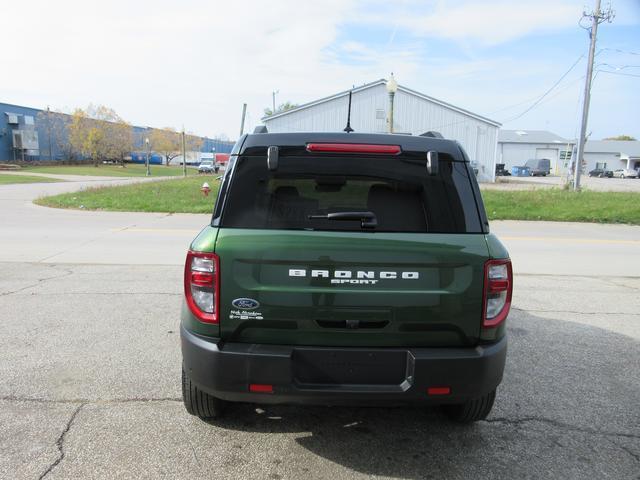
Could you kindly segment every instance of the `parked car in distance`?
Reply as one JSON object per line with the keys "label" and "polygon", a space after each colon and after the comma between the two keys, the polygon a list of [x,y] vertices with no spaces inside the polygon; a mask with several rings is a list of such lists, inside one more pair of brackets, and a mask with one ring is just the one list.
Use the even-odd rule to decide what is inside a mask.
{"label": "parked car in distance", "polygon": [[600,168],[596,168],[588,172],[589,177],[609,178],[613,177],[613,173],[612,171]]}
{"label": "parked car in distance", "polygon": [[550,166],[551,164],[550,159],[529,159],[524,165],[529,168],[531,176],[547,176],[550,172]]}
{"label": "parked car in distance", "polygon": [[217,173],[219,170],[219,165],[215,164],[213,160],[203,160],[200,164],[198,168],[198,173]]}
{"label": "parked car in distance", "polygon": [[622,178],[637,178],[639,173],[635,170],[629,169],[618,169],[613,172],[613,176],[615,177]]}

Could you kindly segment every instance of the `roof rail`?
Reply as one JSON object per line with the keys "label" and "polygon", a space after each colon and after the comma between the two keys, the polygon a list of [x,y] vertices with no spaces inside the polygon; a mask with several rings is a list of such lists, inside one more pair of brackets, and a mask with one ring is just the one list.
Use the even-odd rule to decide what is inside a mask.
{"label": "roof rail", "polygon": [[420,135],[420,136],[425,137],[437,138],[444,139],[443,135],[440,133],[436,131],[428,131],[421,134]]}
{"label": "roof rail", "polygon": [[259,125],[255,127],[253,133],[256,134],[268,133],[267,126],[265,125]]}

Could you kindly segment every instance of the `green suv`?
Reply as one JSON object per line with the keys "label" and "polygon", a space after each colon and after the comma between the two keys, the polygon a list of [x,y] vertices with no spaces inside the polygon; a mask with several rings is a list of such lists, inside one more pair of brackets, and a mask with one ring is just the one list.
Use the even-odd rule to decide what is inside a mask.
{"label": "green suv", "polygon": [[183,362],[182,387],[186,411],[205,419],[218,417],[227,402],[327,405],[442,405],[448,417],[461,422],[479,421],[489,414],[503,373],[506,354],[505,321],[511,305],[512,273],[508,252],[490,231],[478,186],[466,154],[457,142],[426,136],[340,133],[259,133],[243,136],[234,147],[220,188],[211,223],[194,239],[186,258],[181,329]]}

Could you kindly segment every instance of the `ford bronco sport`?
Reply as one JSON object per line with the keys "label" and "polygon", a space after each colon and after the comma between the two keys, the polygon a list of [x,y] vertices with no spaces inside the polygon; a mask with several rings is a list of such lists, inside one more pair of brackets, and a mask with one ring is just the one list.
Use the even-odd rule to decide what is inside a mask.
{"label": "ford bronco sport", "polygon": [[447,416],[459,422],[471,422],[487,417],[504,370],[506,352],[505,321],[511,304],[512,272],[508,253],[496,237],[491,234],[476,179],[464,150],[456,142],[423,136],[343,133],[245,134],[235,145],[222,181],[211,222],[193,241],[186,258],[181,329],[183,362],[182,387],[186,411],[205,419],[219,416],[226,402],[338,405],[442,405]]}

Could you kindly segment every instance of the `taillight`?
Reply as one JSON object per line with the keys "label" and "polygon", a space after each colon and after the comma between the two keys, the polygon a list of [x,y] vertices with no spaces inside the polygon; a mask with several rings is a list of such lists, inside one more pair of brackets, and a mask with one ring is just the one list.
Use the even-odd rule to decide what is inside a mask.
{"label": "taillight", "polygon": [[509,312],[511,303],[513,282],[512,267],[510,259],[502,259],[500,260],[488,260],[484,266],[484,291],[483,314],[483,327],[488,328],[495,327],[505,320]]}
{"label": "taillight", "polygon": [[218,256],[212,253],[197,252],[189,251],[185,262],[184,283],[185,297],[190,310],[201,322],[217,324],[219,321],[218,315],[219,307],[219,294],[220,290],[219,279],[219,260]]}
{"label": "taillight", "polygon": [[350,153],[373,154],[379,154],[396,155],[401,153],[401,147],[397,145],[358,144],[344,143],[310,143],[305,146],[308,152],[330,153]]}

